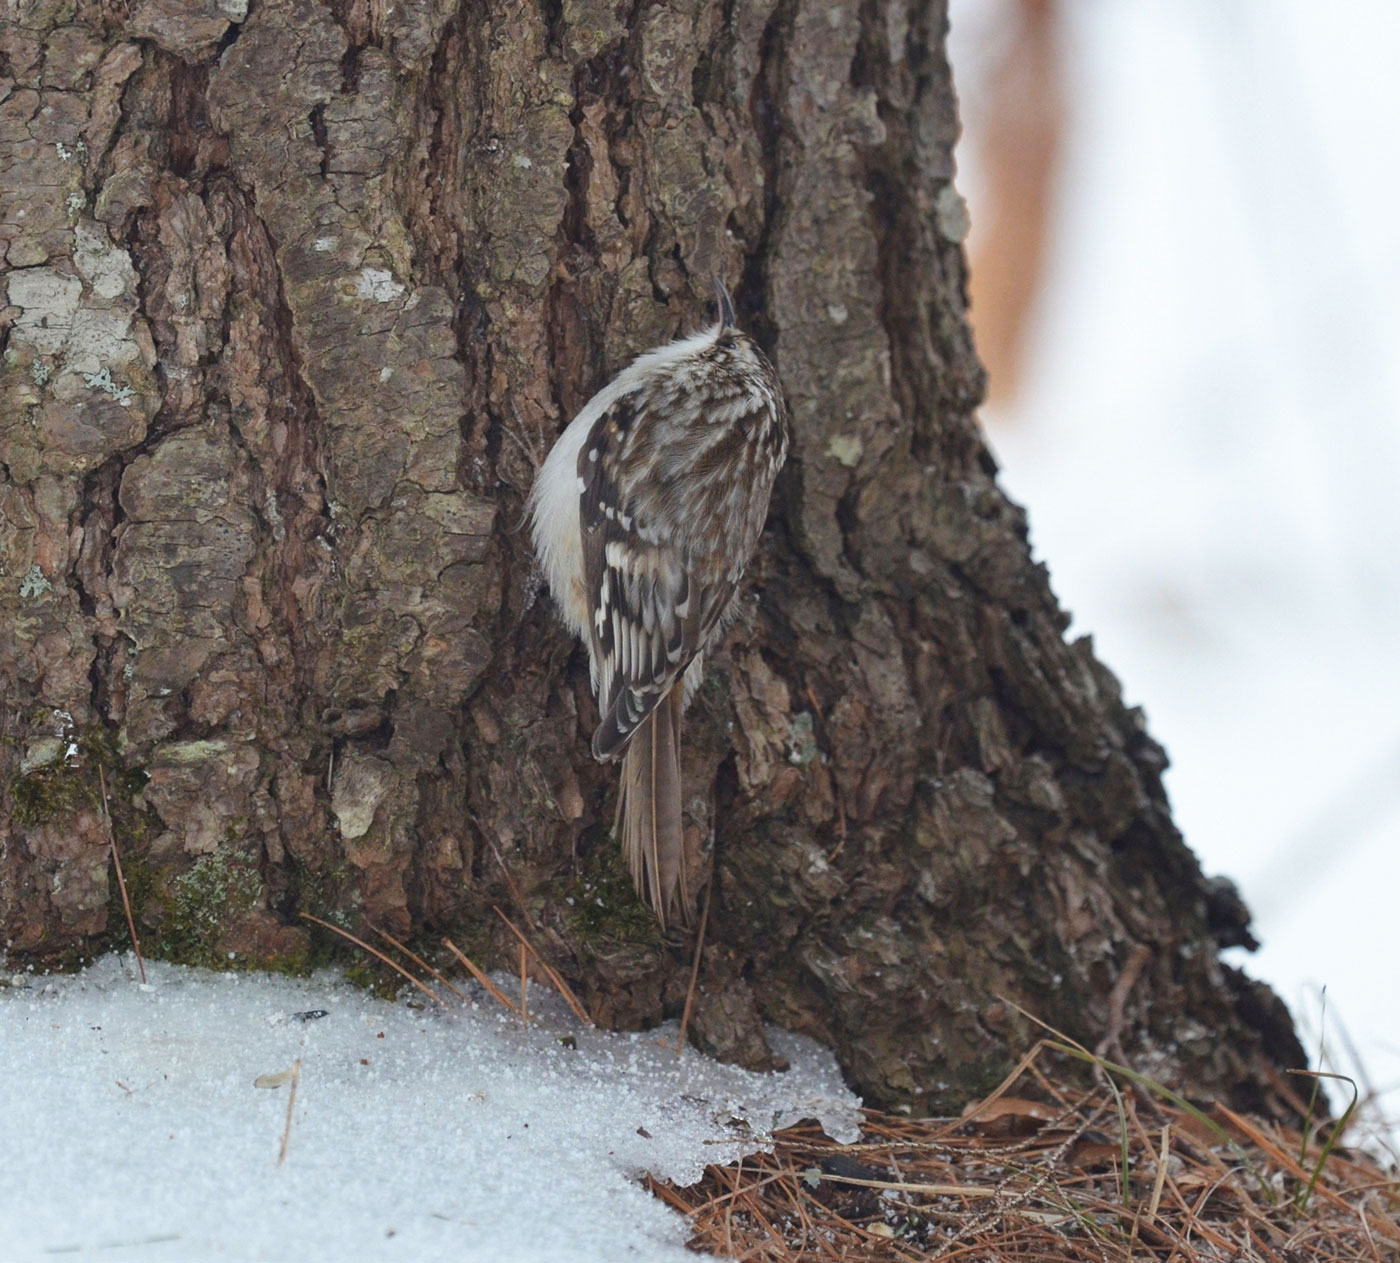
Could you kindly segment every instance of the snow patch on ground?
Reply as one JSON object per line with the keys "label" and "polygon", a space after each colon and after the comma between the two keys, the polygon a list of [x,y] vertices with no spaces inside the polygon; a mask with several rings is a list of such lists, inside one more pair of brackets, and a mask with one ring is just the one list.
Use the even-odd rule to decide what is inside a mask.
{"label": "snow patch on ground", "polygon": [[[361,1259],[532,1261],[685,1260],[686,1223],[636,1183],[642,1171],[685,1183],[698,1179],[705,1166],[757,1150],[770,1130],[813,1116],[837,1139],[856,1139],[859,1101],[844,1089],[833,1055],[806,1038],[771,1029],[770,1042],[792,1069],[765,1075],[718,1064],[689,1049],[678,1059],[674,1022],[647,1033],[614,1034],[583,1027],[551,992],[531,988],[531,1009],[541,1015],[527,1027],[488,1000],[464,1011],[432,1011],[378,1000],[329,973],[301,980],[148,964],[149,985],[136,983],[129,962],[110,955],[73,978],[18,975],[0,993],[0,1050],[7,1100],[0,1138],[0,1259],[57,1254],[147,1260],[335,1258],[343,1263]],[[286,1160],[278,1165],[290,1089],[254,1087],[254,1080],[289,1069],[299,1058],[300,1074]]]}

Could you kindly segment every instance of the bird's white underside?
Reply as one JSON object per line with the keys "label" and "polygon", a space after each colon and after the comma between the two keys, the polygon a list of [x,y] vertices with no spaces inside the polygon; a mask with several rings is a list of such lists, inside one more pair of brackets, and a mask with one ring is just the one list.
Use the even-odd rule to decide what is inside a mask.
{"label": "bird's white underside", "polygon": [[[576,415],[549,452],[536,477],[529,504],[535,550],[555,602],[570,630],[589,648],[591,675],[596,694],[600,666],[594,660],[589,624],[591,607],[585,590],[578,466],[580,452],[599,417],[617,400],[638,388],[654,372],[706,349],[723,331],[718,323],[695,334],[644,353],[592,397]],[[703,676],[703,654],[698,654],[685,672],[685,695],[688,700]]]}

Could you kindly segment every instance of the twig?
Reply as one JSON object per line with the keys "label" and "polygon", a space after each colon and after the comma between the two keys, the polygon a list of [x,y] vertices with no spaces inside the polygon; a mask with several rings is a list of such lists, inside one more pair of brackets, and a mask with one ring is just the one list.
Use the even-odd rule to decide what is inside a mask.
{"label": "twig", "polygon": [[279,1167],[285,1160],[287,1155],[300,1072],[301,1058],[296,1058],[293,1063],[286,1118],[278,1160]]}
{"label": "twig", "polygon": [[520,1015],[525,1022],[529,1022],[528,1005],[528,953],[523,941],[519,946],[520,992]]}
{"label": "twig", "polygon": [[104,815],[109,843],[117,877],[119,889],[134,950],[138,963],[139,976],[142,984],[147,982],[140,942],[136,929],[115,836],[115,832],[110,811],[103,766],[99,761],[98,765],[99,781],[103,803]]}
{"label": "twig", "polygon": [[706,890],[705,900],[697,934],[695,950],[685,1003],[682,1016],[676,1050],[678,1059],[683,1055],[696,992],[714,880],[713,869]]}
{"label": "twig", "polygon": [[390,967],[436,1003],[445,1006],[445,1001],[416,977],[379,949],[347,931],[308,912],[302,911],[300,916],[333,932],[360,947]]}
{"label": "twig", "polygon": [[1134,947],[1122,972],[1112,987],[1108,1000],[1109,1019],[1105,1033],[1094,1049],[1097,1056],[1104,1057],[1111,1051],[1122,1061],[1124,1057],[1120,1040],[1125,1018],[1125,1004],[1151,954],[1150,948],[1140,943]]}

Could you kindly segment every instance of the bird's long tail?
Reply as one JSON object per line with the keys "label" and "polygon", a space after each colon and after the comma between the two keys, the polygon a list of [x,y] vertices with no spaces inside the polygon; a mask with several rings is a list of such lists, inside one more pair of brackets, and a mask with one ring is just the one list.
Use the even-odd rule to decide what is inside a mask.
{"label": "bird's long tail", "polygon": [[664,930],[671,914],[683,925],[690,923],[690,901],[686,878],[682,822],[679,746],[684,686],[679,680],[675,688],[632,735],[624,756],[618,807],[618,821],[625,858],[639,894],[653,908]]}

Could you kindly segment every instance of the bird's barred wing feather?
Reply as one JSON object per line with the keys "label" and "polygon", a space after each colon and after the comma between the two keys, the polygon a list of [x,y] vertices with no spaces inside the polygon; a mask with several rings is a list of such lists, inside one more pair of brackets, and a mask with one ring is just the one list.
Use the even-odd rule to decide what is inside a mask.
{"label": "bird's barred wing feather", "polygon": [[663,523],[637,521],[620,483],[622,453],[640,401],[630,395],[618,400],[600,417],[580,451],[578,464],[585,589],[589,605],[591,646],[601,715],[592,750],[599,760],[621,755],[634,731],[663,700],[704,644],[733,594],[733,582],[703,583]]}

